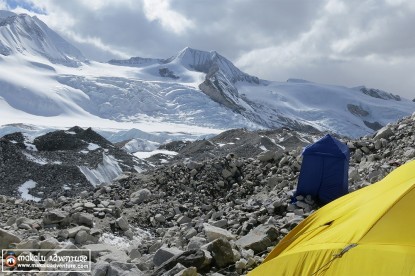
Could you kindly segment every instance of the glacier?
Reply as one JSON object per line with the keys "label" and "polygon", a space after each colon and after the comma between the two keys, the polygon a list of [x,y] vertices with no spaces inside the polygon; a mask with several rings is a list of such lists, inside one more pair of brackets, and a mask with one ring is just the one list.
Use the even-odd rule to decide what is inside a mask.
{"label": "glacier", "polygon": [[155,58],[135,57],[125,60],[112,60],[107,63],[86,60],[80,51],[66,41],[37,18],[27,15],[1,12],[0,20],[0,135],[15,130],[25,131],[33,134],[58,129],[66,129],[76,125],[83,127],[91,127],[113,142],[137,138],[160,144],[171,140],[196,139],[210,136],[232,128],[260,129],[286,127],[307,131],[327,131],[351,137],[358,137],[372,133],[378,128],[415,112],[415,103],[384,91],[363,87],[346,87],[314,83],[306,80],[292,79],[284,82],[264,80],[243,72],[230,61],[215,51],[202,51],[187,47],[168,58]]}

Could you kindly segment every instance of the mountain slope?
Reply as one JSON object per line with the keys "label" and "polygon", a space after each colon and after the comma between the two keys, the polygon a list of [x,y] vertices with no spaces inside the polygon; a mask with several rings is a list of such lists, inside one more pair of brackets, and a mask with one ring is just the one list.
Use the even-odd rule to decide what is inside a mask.
{"label": "mountain slope", "polygon": [[[331,131],[346,136],[356,137],[368,134],[388,123],[396,120],[415,111],[415,105],[408,100],[384,91],[364,87],[352,88],[320,84],[298,79],[291,79],[286,82],[265,81],[244,73],[233,65],[230,61],[213,51],[209,52],[195,50],[187,47],[171,58],[165,59],[157,59],[133,58],[127,61],[110,62],[117,65],[125,65],[133,60],[139,61],[140,72],[148,73],[147,79],[164,77],[165,83],[189,81],[188,75],[189,71],[203,73],[203,80],[198,79],[197,87],[212,100],[216,102],[253,123],[263,128],[288,127],[301,130],[310,130],[314,129]],[[168,71],[168,76],[161,74]],[[152,62],[146,63],[141,61],[145,60]]]}
{"label": "mountain slope", "polygon": [[74,196],[85,190],[90,191],[96,186],[105,183],[109,183],[124,172],[134,172],[143,170],[149,167],[146,163],[118,148],[89,128],[85,130],[78,127],[73,127],[66,131],[61,130],[47,133],[36,138],[17,132],[0,137],[0,183],[8,185],[2,185],[2,194],[18,196],[17,192],[22,188],[24,183],[34,183],[39,184],[31,189],[32,195],[35,199],[62,193]]}
{"label": "mountain slope", "polygon": [[351,88],[320,84],[295,79],[284,82],[266,81],[242,72],[233,63],[214,51],[209,52],[186,48],[169,58],[159,59],[135,57],[127,60],[113,60],[108,63],[86,62],[81,53],[51,30],[37,18],[26,15],[16,15],[4,11],[0,16],[0,92],[0,125],[21,123],[45,126],[49,128],[63,128],[77,124],[84,127],[92,126],[113,137],[114,132],[123,131],[126,136],[129,129],[138,129],[137,137],[132,137],[129,132],[128,139],[160,136],[151,141],[159,143],[171,139],[193,138],[218,133],[224,129],[245,128],[253,129],[287,127],[299,130],[325,130],[352,137],[362,136],[415,111],[415,104],[407,99],[402,99],[384,91],[362,87]]}
{"label": "mountain slope", "polygon": [[76,66],[85,59],[80,51],[66,41],[44,23],[36,17],[32,17],[28,15],[24,14],[17,15],[10,12],[3,12],[0,15],[0,54],[5,56],[18,53],[24,54],[39,55],[45,57],[53,63],[60,63],[69,66]]}

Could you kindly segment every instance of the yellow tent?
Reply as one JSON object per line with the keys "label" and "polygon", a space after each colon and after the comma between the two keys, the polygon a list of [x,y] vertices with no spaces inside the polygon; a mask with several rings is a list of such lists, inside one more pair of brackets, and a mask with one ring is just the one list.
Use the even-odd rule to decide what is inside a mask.
{"label": "yellow tent", "polygon": [[308,217],[290,232],[273,250],[267,257],[262,264],[248,274],[249,276],[284,275],[360,275],[415,275],[415,161],[411,161],[395,170],[382,180],[374,184],[344,196],[326,205]]}

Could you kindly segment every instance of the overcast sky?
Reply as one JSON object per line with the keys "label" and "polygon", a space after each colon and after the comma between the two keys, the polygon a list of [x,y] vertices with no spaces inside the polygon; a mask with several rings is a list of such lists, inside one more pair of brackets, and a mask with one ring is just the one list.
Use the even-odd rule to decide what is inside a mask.
{"label": "overcast sky", "polygon": [[388,91],[411,99],[415,98],[415,0],[224,0],[72,0],[68,1],[50,0],[0,0],[0,8],[38,16],[43,21],[82,51],[87,58],[104,61],[114,58],[128,58],[133,56],[167,58],[186,46],[203,50],[215,50],[232,61],[242,70],[263,79],[283,81],[289,78],[300,78],[323,83],[343,85],[351,87],[363,85]]}

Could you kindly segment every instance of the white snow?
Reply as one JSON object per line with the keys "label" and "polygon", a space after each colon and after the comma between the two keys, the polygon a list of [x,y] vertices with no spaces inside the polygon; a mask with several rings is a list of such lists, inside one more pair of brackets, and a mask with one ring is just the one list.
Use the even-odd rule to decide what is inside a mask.
{"label": "white snow", "polygon": [[27,200],[31,200],[37,202],[39,202],[41,199],[30,194],[29,191],[30,189],[35,188],[37,184],[36,182],[32,180],[29,180],[24,183],[18,188],[18,192],[19,192],[22,199]]}
{"label": "white snow", "polygon": [[[160,62],[156,60],[145,62],[138,67],[112,65],[91,61],[86,63],[81,53],[61,38],[38,19],[27,16],[17,16],[14,22],[0,26],[0,50],[11,51],[8,55],[1,55],[0,66],[0,127],[0,135],[11,130],[11,126],[34,125],[42,129],[65,129],[73,126],[90,127],[115,138],[110,141],[138,138],[160,143],[170,140],[203,138],[233,128],[244,128],[255,129],[281,126],[280,116],[326,130],[350,136],[359,136],[374,132],[364,124],[363,120],[385,124],[415,112],[415,104],[408,100],[397,101],[378,99],[366,95],[355,89],[296,80],[288,82],[246,81],[254,78],[242,72],[229,61],[215,52],[207,52],[186,48],[170,59]],[[245,110],[235,113],[225,106],[214,101],[200,90],[199,86],[205,79],[209,64],[214,63],[219,67],[218,77],[224,82],[224,94]],[[357,105],[370,113],[364,118],[356,117],[347,110],[347,104]],[[162,77],[159,72],[165,68],[179,78]],[[36,35],[27,31],[32,28],[39,30]],[[2,14],[5,18],[11,14]]]}
{"label": "white snow", "polygon": [[87,148],[88,148],[89,151],[91,151],[101,148],[100,146],[94,143],[89,143]]}
{"label": "white snow", "polygon": [[178,154],[177,152],[166,150],[161,150],[157,149],[149,152],[146,151],[140,152],[141,151],[133,153],[133,155],[141,159],[149,158],[150,157],[156,154],[160,154],[171,155],[173,156]]}
{"label": "white snow", "polygon": [[22,153],[26,156],[27,160],[28,160],[35,163],[42,165],[44,165],[49,163],[48,160],[45,159],[41,157],[36,157],[28,153],[23,151]]}
{"label": "white snow", "polygon": [[158,148],[160,144],[160,143],[150,141],[141,139],[132,139],[123,146],[123,149],[127,151],[128,152],[132,153],[140,151],[143,152],[149,152],[154,150]]}
{"label": "white snow", "polygon": [[72,188],[65,184],[64,184],[62,188],[65,190],[71,190]]}
{"label": "white snow", "polygon": [[24,146],[25,145],[27,150],[34,151],[38,151],[35,145],[27,142],[24,142]]}
{"label": "white snow", "polygon": [[132,226],[133,235],[133,239],[131,240],[125,237],[123,237],[117,236],[111,233],[106,233],[108,232],[103,233],[99,241],[101,243],[114,246],[122,250],[124,250],[129,247],[132,246],[137,245],[135,244],[140,243],[145,239],[149,238],[152,236],[150,232],[144,230],[139,228],[133,228]]}
{"label": "white snow", "polygon": [[96,169],[91,169],[85,166],[77,166],[80,170],[85,176],[90,183],[94,186],[96,186],[104,183],[108,183],[121,174],[122,170],[119,165],[117,160],[113,156],[103,153],[103,161],[98,165]]}

